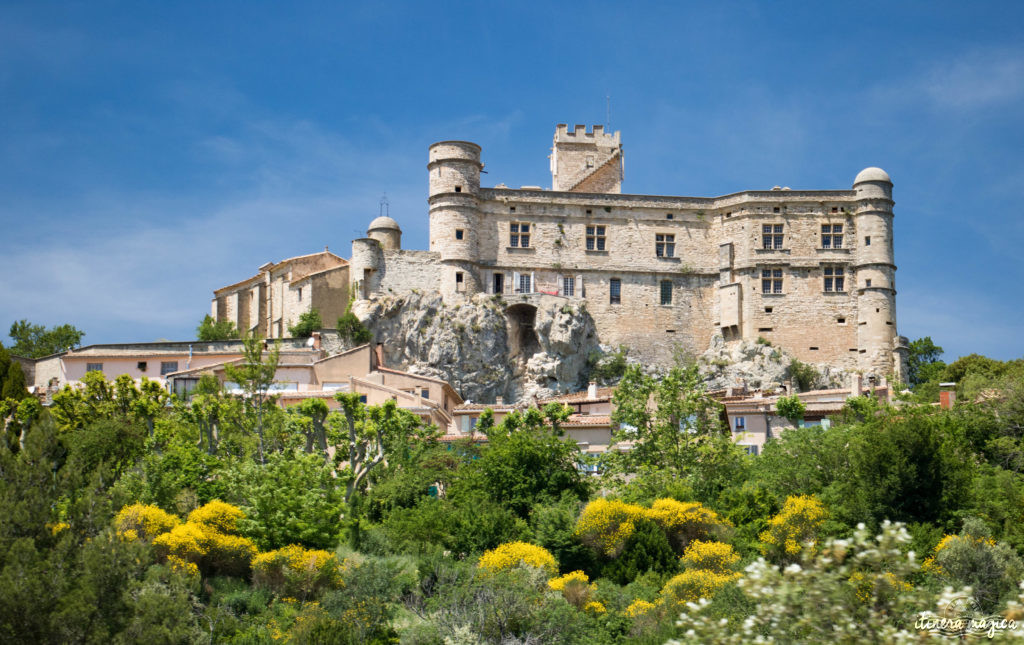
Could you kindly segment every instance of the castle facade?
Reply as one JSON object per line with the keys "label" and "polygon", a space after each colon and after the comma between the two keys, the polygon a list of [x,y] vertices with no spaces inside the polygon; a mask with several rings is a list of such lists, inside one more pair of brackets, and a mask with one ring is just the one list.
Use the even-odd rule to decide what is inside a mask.
{"label": "castle facade", "polygon": [[[694,354],[706,350],[713,335],[721,334],[727,341],[762,338],[805,361],[901,377],[907,340],[897,334],[892,182],[884,170],[869,167],[857,174],[851,189],[745,191],[718,197],[694,197],[622,194],[623,156],[620,133],[561,124],[556,129],[550,160],[553,190],[481,186],[481,147],[466,141],[443,141],[430,146],[428,159],[430,236],[429,251],[402,250],[400,226],[388,216],[374,219],[365,238],[354,240],[349,262],[344,282],[359,299],[419,290],[440,293],[446,303],[461,303],[478,294],[500,295],[507,304],[512,324],[529,327],[531,302],[543,295],[562,297],[586,308],[604,345],[626,345],[647,363],[670,364],[675,347]],[[227,287],[217,291],[213,308],[218,319],[228,308],[217,302],[234,291]],[[266,322],[270,335],[288,325]],[[286,282],[278,299],[288,300]]]}

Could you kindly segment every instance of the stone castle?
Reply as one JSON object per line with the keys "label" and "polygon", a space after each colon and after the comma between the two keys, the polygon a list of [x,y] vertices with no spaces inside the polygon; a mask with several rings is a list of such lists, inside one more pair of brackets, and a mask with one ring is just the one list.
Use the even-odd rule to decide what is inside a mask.
{"label": "stone castle", "polygon": [[852,189],[744,191],[718,197],[683,197],[622,194],[624,167],[620,133],[561,124],[556,127],[551,157],[552,187],[481,187],[481,147],[466,141],[443,141],[430,146],[428,160],[430,237],[429,251],[401,249],[401,227],[390,217],[380,216],[371,223],[365,238],[353,240],[350,261],[327,251],[264,265],[254,277],[215,291],[212,316],[273,338],[287,336],[287,328],[302,312],[317,308],[328,325],[343,312],[350,298],[367,300],[417,291],[440,294],[446,304],[467,303],[479,294],[501,295],[508,323],[509,343],[522,356],[537,340],[531,329],[539,300],[550,297],[563,298],[588,312],[602,345],[628,345],[631,354],[654,366],[671,363],[675,347],[696,355],[706,349],[716,334],[728,341],[763,338],[803,361],[876,374],[902,376],[907,341],[896,332],[892,181],[881,168],[866,168],[855,177]]}

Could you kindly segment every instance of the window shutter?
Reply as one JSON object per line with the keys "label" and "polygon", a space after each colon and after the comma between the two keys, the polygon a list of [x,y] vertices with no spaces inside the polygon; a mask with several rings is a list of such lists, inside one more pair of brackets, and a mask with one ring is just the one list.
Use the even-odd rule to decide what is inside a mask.
{"label": "window shutter", "polygon": [[520,274],[517,272],[513,272],[512,293],[517,293],[519,289],[520,278]]}
{"label": "window shutter", "polygon": [[535,277],[533,272],[530,273],[529,292],[532,293],[536,292],[536,290]]}
{"label": "window shutter", "polygon": [[485,286],[486,284],[485,292],[489,294],[493,292],[494,285],[493,284],[493,272],[487,270],[484,274]]}
{"label": "window shutter", "polygon": [[556,277],[556,291],[557,295],[563,296],[565,295],[564,290],[564,276],[559,273]]}
{"label": "window shutter", "polygon": [[575,275],[574,295],[581,298],[585,297],[585,293],[583,285],[583,275]]}

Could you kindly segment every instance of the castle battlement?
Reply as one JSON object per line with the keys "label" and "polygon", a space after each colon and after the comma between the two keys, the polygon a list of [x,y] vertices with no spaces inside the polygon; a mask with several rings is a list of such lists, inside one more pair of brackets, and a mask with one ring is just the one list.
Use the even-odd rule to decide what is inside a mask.
{"label": "castle battlement", "polygon": [[590,131],[587,130],[587,126],[578,124],[574,125],[574,129],[570,131],[567,124],[559,124],[556,126],[555,139],[555,143],[579,143],[581,142],[592,143],[602,146],[618,146],[621,142],[621,132],[616,130],[613,134],[604,133],[604,125],[593,125]]}

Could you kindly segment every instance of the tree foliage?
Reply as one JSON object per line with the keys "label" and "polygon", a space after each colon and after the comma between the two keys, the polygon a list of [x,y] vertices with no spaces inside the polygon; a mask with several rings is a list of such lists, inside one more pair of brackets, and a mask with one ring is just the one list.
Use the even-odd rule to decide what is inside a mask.
{"label": "tree foliage", "polygon": [[80,345],[85,333],[69,324],[58,325],[48,329],[43,325],[35,324],[23,319],[12,324],[8,335],[15,342],[10,348],[11,354],[28,358],[38,358],[66,351]]}
{"label": "tree foliage", "polygon": [[207,313],[202,320],[196,330],[197,340],[202,341],[220,341],[236,339],[242,337],[234,322],[228,320],[217,321]]}
{"label": "tree foliage", "polygon": [[366,344],[372,340],[373,336],[372,332],[356,317],[352,310],[354,299],[349,301],[345,313],[337,320],[337,329],[340,336],[348,345],[355,346]]}
{"label": "tree foliage", "polygon": [[805,405],[797,395],[785,396],[779,398],[776,403],[776,412],[781,416],[789,421],[794,426],[799,426],[804,416],[806,409]]}
{"label": "tree foliage", "polygon": [[297,322],[293,325],[288,325],[289,333],[295,338],[309,338],[313,332],[323,328],[323,323],[319,312],[316,308],[309,311],[301,313]]}

